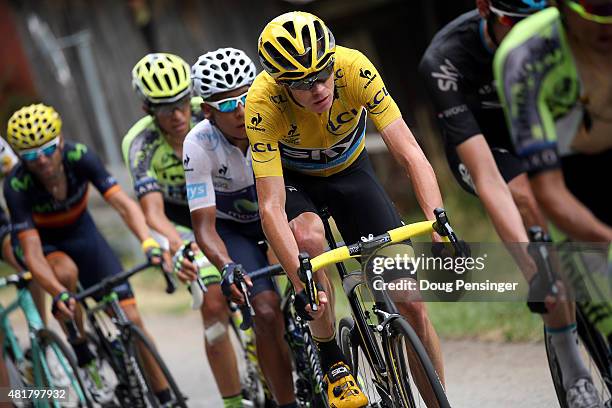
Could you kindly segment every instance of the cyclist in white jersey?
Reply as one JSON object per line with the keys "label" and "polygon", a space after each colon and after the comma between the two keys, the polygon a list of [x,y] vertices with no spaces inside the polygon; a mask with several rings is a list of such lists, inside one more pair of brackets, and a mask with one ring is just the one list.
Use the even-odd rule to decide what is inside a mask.
{"label": "cyclist in white jersey", "polygon": [[[224,292],[229,294],[234,272],[239,265],[247,272],[267,266],[265,239],[260,221],[249,144],[244,125],[244,106],[248,89],[255,77],[256,71],[254,64],[243,51],[231,48],[221,48],[202,55],[192,67],[193,91],[203,98],[202,110],[207,119],[198,123],[188,134],[183,145],[183,161],[188,199],[193,229],[198,245],[213,264],[222,271]],[[255,310],[254,324],[259,362],[278,406],[284,408],[296,407],[288,349],[283,337],[284,323],[280,309],[280,299],[270,278],[261,278],[253,281],[249,291],[249,297]],[[239,302],[244,300],[238,294]]]}

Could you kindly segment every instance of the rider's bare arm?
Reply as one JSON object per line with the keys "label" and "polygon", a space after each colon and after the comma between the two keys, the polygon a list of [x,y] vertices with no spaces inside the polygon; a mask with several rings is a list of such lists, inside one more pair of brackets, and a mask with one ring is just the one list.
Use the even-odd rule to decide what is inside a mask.
{"label": "rider's bare arm", "polygon": [[492,153],[483,135],[478,135],[468,139],[457,147],[457,151],[462,161],[466,166],[475,184],[478,195],[486,209],[500,238],[505,242],[528,242],[528,238],[519,212],[514,202],[508,186],[500,174]]}
{"label": "rider's bare arm", "polygon": [[574,196],[566,187],[561,169],[554,169],[541,172],[532,177],[531,181],[537,200],[541,205],[543,209],[552,222],[573,239],[578,241],[595,242],[612,242],[612,229],[601,221]]}
{"label": "rider's bare arm", "polygon": [[433,209],[443,207],[442,199],[435,174],[431,166],[410,130],[402,118],[398,118],[380,131],[381,135],[389,150],[398,163],[402,165],[411,180],[414,191],[419,204],[426,218],[431,220],[435,219]]}
{"label": "rider's bare arm", "polygon": [[162,193],[158,192],[151,192],[138,199],[143,210],[146,221],[150,228],[166,237],[169,241],[170,249],[173,254],[175,252],[184,244],[177,230],[167,217],[164,211],[164,205]]}
{"label": "rider's bare arm", "polygon": [[284,181],[283,177],[274,176],[257,178],[256,183],[262,226],[267,239],[275,251],[277,257],[295,288],[299,288],[303,286],[298,276],[297,272],[299,265],[298,258],[299,250],[296,241],[288,223],[285,211],[285,204],[286,198]]}
{"label": "rider's bare arm", "polygon": [[150,237],[150,232],[143,213],[136,202],[131,199],[124,191],[119,189],[109,196],[105,197],[107,201],[120,215],[125,223],[133,233],[141,242]]}
{"label": "rider's bare arm", "polygon": [[199,248],[201,248],[206,256],[217,269],[221,270],[225,264],[232,262],[232,260],[223,241],[217,232],[215,225],[216,219],[216,206],[208,206],[210,207],[200,208],[191,212],[192,221],[194,234]]}

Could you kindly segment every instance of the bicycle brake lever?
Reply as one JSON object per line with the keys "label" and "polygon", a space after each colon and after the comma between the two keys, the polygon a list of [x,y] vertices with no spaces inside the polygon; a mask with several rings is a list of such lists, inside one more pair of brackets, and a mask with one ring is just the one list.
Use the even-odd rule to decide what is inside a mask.
{"label": "bicycle brake lever", "polygon": [[234,272],[234,282],[237,286],[244,297],[245,303],[239,307],[241,311],[243,317],[243,321],[240,325],[240,329],[244,331],[252,327],[253,323],[252,317],[256,315],[248,296],[248,290],[244,275],[242,271],[239,269]]}
{"label": "bicycle brake lever", "polygon": [[300,253],[298,257],[300,262],[300,266],[298,272],[300,280],[305,284],[305,290],[308,297],[312,312],[318,311],[319,302],[318,295],[318,291],[315,284],[313,277],[312,267],[310,262],[310,258],[307,253]]}

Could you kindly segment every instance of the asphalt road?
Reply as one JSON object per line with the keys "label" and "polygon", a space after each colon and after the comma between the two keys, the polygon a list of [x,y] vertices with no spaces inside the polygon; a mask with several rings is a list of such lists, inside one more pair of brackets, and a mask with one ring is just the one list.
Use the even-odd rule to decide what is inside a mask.
{"label": "asphalt road", "polygon": [[[501,408],[549,408],[558,406],[549,373],[543,343],[488,343],[465,340],[443,342],[442,347],[444,354],[448,396],[452,406],[458,408],[490,407]],[[155,336],[157,345],[183,390],[189,397],[190,407],[221,407],[221,401],[207,363],[202,344],[202,328],[199,315],[195,312],[180,316],[157,315],[145,315],[147,327]]]}

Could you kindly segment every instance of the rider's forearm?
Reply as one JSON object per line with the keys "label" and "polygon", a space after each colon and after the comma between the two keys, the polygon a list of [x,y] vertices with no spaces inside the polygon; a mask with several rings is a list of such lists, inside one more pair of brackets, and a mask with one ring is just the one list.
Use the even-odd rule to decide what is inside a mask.
{"label": "rider's forearm", "polygon": [[221,271],[224,265],[233,261],[229,255],[225,244],[213,226],[207,226],[203,228],[195,228],[194,231],[195,236],[198,246],[204,253],[210,262],[220,271]]}
{"label": "rider's forearm", "polygon": [[542,206],[545,212],[554,224],[573,239],[577,241],[590,242],[608,242],[612,241],[612,229],[598,219],[579,201],[567,189],[562,189],[554,194],[541,194],[534,188],[538,201]]}
{"label": "rider's forearm", "polygon": [[529,242],[528,237],[523,224],[521,216],[514,202],[511,194],[507,186],[501,176],[497,177],[494,176],[486,177],[474,177],[474,180],[478,194],[488,214],[491,219],[495,229],[501,240],[506,243],[519,242]]}
{"label": "rider's forearm", "polygon": [[136,237],[142,242],[151,236],[150,231],[147,225],[145,217],[138,205],[138,204],[125,195],[125,199],[121,199],[114,206],[122,218],[124,222]]}
{"label": "rider's forearm", "polygon": [[172,224],[163,212],[153,211],[147,211],[145,215],[146,222],[150,228],[168,239],[171,253],[174,253],[182,247],[183,241],[175,226]]}
{"label": "rider's forearm", "polygon": [[299,252],[297,243],[291,230],[284,209],[278,206],[262,206],[260,213],[262,226],[267,239],[288,276],[290,280],[296,288],[301,287],[302,284],[297,273],[299,266],[298,256]]}
{"label": "rider's forearm", "polygon": [[432,167],[420,148],[411,147],[411,152],[410,157],[406,158],[402,163],[407,172],[408,176],[411,180],[414,192],[418,202],[426,218],[429,220],[435,219],[434,210],[436,208],[443,207],[442,197],[438,186],[436,177]]}

